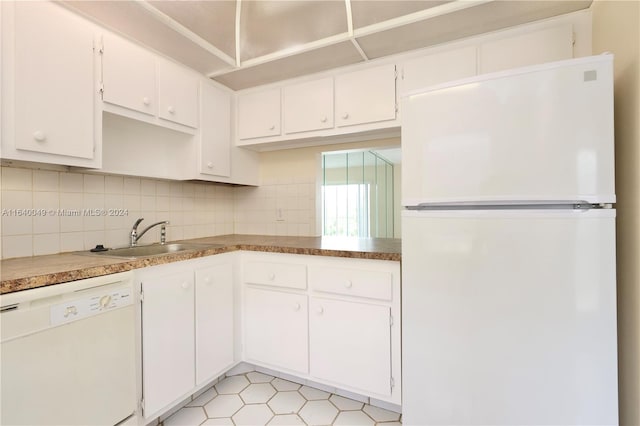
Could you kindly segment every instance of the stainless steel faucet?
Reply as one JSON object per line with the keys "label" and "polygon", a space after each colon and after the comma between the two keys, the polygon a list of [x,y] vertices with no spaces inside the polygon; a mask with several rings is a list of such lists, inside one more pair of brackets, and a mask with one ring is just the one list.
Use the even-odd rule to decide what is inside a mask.
{"label": "stainless steel faucet", "polygon": [[166,225],[170,223],[169,221],[162,221],[154,223],[149,226],[143,230],[139,234],[137,230],[139,224],[145,219],[143,218],[137,219],[132,228],[130,234],[130,247],[136,247],[139,239],[149,230],[157,225],[161,225],[161,229],[160,244],[166,244]]}

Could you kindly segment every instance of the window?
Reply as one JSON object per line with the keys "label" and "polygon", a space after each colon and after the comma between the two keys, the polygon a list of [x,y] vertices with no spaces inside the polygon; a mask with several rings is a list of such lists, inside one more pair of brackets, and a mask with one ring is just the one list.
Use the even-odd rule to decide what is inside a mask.
{"label": "window", "polygon": [[371,151],[344,152],[323,153],[322,162],[322,235],[366,238],[373,237],[394,237],[394,180],[393,164]]}

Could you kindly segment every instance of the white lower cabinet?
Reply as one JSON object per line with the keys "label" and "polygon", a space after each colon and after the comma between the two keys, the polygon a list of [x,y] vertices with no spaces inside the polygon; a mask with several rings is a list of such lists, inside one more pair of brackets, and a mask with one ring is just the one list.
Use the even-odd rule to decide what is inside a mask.
{"label": "white lower cabinet", "polygon": [[391,396],[391,349],[390,345],[391,325],[391,310],[389,306],[384,306],[312,297],[310,301],[309,333],[310,345],[310,374],[314,377],[357,389],[366,394],[372,393]]}
{"label": "white lower cabinet", "polygon": [[243,315],[245,323],[245,359],[249,362],[257,362],[295,372],[308,373],[308,315],[307,296],[299,294],[248,287],[244,291],[244,307]]}
{"label": "white lower cabinet", "polygon": [[168,405],[195,387],[194,337],[194,285],[193,272],[186,271],[143,279],[142,283],[143,301],[141,310],[143,327],[142,334],[142,354],[144,409],[146,413],[153,413]]}
{"label": "white lower cabinet", "polygon": [[153,267],[138,271],[136,282],[140,283],[141,356],[143,413],[145,418],[149,420],[187,397],[231,367],[235,361],[234,356],[234,281],[233,276],[234,252],[209,257]]}
{"label": "white lower cabinet", "polygon": [[400,359],[400,262],[305,255],[248,252],[242,254],[243,328],[244,360],[253,364],[276,370],[318,383],[399,405],[401,404]]}
{"label": "white lower cabinet", "polygon": [[195,309],[196,385],[201,385],[212,379],[234,362],[234,323],[233,295],[234,291],[233,278],[233,265],[229,262],[219,264],[195,270]]}

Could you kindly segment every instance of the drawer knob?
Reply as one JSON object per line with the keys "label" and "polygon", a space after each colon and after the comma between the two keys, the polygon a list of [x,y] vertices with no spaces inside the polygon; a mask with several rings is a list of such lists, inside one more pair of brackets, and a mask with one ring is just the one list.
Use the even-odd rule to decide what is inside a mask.
{"label": "drawer knob", "polygon": [[268,278],[269,280],[273,281],[275,278],[275,273],[271,272],[273,273],[269,273]]}
{"label": "drawer knob", "polygon": [[323,307],[319,306],[321,307],[316,308],[318,309],[316,310],[319,315],[322,315],[324,311]]}
{"label": "drawer knob", "polygon": [[182,282],[181,287],[181,288],[186,289],[189,287],[189,283],[187,282]]}
{"label": "drawer knob", "polygon": [[144,105],[147,105],[147,107],[150,103],[150,99],[147,97],[143,97],[142,101]]}
{"label": "drawer knob", "polygon": [[211,278],[208,276],[204,278],[205,285],[206,284],[211,284]]}
{"label": "drawer knob", "polygon": [[269,128],[270,132],[271,131],[275,130],[275,125],[271,125]]}
{"label": "drawer knob", "polygon": [[167,110],[170,114],[174,114],[175,112],[175,108],[172,106],[168,106]]}
{"label": "drawer knob", "polygon": [[294,311],[299,311],[301,307],[302,306],[298,303],[295,303],[293,307]]}
{"label": "drawer knob", "polygon": [[46,135],[44,132],[40,131],[36,131],[33,135],[34,139],[38,142],[44,142],[46,139]]}
{"label": "drawer knob", "polygon": [[345,287],[347,288],[351,288],[353,284],[351,280],[346,280],[344,284]]}
{"label": "drawer knob", "polygon": [[213,168],[213,164],[212,162],[208,162],[207,164],[207,168],[211,169]]}
{"label": "drawer knob", "polygon": [[344,113],[342,116],[342,118],[346,120],[347,119],[349,118],[349,113]]}
{"label": "drawer knob", "polygon": [[320,121],[323,123],[326,123],[327,121],[327,117],[325,116],[323,117],[322,117]]}

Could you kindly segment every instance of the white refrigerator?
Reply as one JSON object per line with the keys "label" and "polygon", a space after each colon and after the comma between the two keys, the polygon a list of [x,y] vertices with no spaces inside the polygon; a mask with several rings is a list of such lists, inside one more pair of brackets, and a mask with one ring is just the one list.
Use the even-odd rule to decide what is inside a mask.
{"label": "white refrigerator", "polygon": [[618,424],[616,306],[613,111],[613,56],[603,55],[545,64],[481,76],[410,93],[402,99],[402,341],[403,425],[606,425]]}

